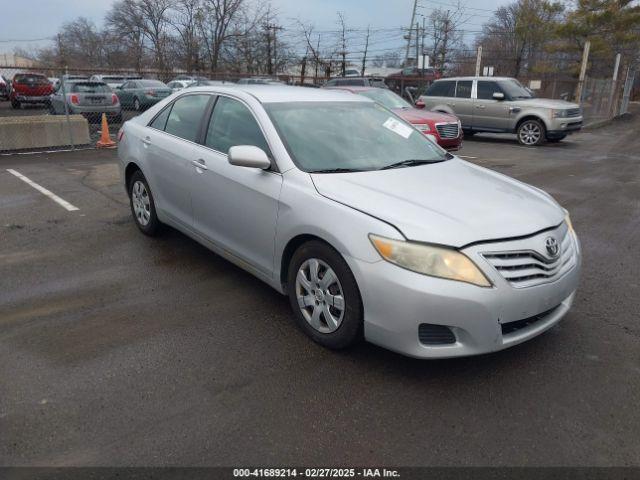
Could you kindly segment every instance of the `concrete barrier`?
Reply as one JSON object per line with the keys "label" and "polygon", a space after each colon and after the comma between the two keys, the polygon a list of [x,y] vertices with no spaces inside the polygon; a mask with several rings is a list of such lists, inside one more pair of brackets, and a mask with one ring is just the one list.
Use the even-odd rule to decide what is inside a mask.
{"label": "concrete barrier", "polygon": [[77,146],[82,145],[88,145],[90,141],[88,121],[82,115],[69,115],[69,122],[64,115],[57,116],[49,115],[38,115],[35,116],[0,117],[0,151],[30,150],[66,146],[73,144]]}

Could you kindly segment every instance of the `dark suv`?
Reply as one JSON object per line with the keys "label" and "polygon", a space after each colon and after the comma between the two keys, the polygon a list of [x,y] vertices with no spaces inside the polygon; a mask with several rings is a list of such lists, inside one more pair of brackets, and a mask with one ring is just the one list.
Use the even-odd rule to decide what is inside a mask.
{"label": "dark suv", "polygon": [[5,78],[4,76],[0,75],[0,99],[7,100],[9,99],[11,87],[10,86],[10,81]]}
{"label": "dark suv", "polygon": [[50,103],[50,96],[53,92],[53,85],[44,75],[32,73],[19,73],[14,76],[12,83],[12,90],[10,94],[11,105],[14,109],[18,109],[23,104],[43,104],[47,107]]}

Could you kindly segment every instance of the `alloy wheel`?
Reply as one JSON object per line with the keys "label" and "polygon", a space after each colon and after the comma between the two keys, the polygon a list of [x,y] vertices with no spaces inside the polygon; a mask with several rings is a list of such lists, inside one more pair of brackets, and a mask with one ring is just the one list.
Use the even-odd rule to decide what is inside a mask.
{"label": "alloy wheel", "polygon": [[337,276],[331,267],[323,261],[316,258],[311,258],[302,263],[296,276],[295,287],[295,292],[298,305],[305,320],[316,330],[322,333],[332,333],[340,327],[345,313],[345,303],[342,286]]}
{"label": "alloy wheel", "polygon": [[529,145],[534,145],[538,143],[542,135],[542,131],[539,125],[533,122],[526,122],[520,127],[519,132],[519,137],[522,144]]}
{"label": "alloy wheel", "polygon": [[150,198],[144,183],[138,180],[134,184],[132,188],[132,203],[136,219],[140,225],[144,227],[148,225],[151,217],[150,204]]}

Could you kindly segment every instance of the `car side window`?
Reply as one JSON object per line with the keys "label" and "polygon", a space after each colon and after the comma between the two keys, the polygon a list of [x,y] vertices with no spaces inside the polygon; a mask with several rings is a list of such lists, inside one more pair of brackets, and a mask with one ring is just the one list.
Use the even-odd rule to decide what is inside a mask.
{"label": "car side window", "polygon": [[443,97],[455,97],[456,81],[439,81],[433,83],[428,89],[425,93],[426,96]]}
{"label": "car side window", "polygon": [[477,98],[480,99],[493,100],[493,93],[502,93],[501,89],[495,81],[478,81],[477,92]]}
{"label": "car side window", "polygon": [[154,119],[149,125],[151,127],[160,130],[164,131],[166,126],[167,120],[171,111],[172,105],[169,105],[161,111],[161,113],[157,115]]}
{"label": "car side window", "polygon": [[209,124],[205,140],[205,145],[213,149],[226,154],[232,146],[245,145],[250,145],[259,147],[269,154],[269,147],[259,126],[253,115],[247,107],[239,101],[226,97],[219,97],[214,108]]}
{"label": "car side window", "polygon": [[471,98],[472,85],[472,81],[458,81],[457,83],[456,94],[456,98]]}
{"label": "car side window", "polygon": [[208,95],[187,95],[180,98],[175,101],[166,122],[165,132],[190,141],[195,142],[197,138],[203,116],[210,98],[212,98]]}
{"label": "car side window", "polygon": [[331,79],[333,80],[329,80],[326,84],[326,86],[336,86],[337,82],[337,80]]}

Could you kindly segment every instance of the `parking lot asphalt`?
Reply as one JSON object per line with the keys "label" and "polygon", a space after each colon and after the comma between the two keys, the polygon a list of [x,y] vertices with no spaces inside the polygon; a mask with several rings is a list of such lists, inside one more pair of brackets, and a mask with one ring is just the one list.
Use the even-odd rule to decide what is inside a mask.
{"label": "parking lot asphalt", "polygon": [[[558,326],[532,341],[493,355],[442,361],[416,361],[367,344],[337,354],[317,346],[295,327],[287,300],[261,282],[174,230],[155,240],[141,235],[132,221],[112,150],[0,157],[0,465],[77,466],[118,465],[395,465],[640,466],[640,253],[640,120],[637,116],[567,138],[565,142],[532,149],[518,146],[512,137],[478,136],[465,142],[461,156],[546,190],[570,211],[584,250],[584,273],[574,308]],[[79,209],[71,212],[6,170],[13,169]]]}

